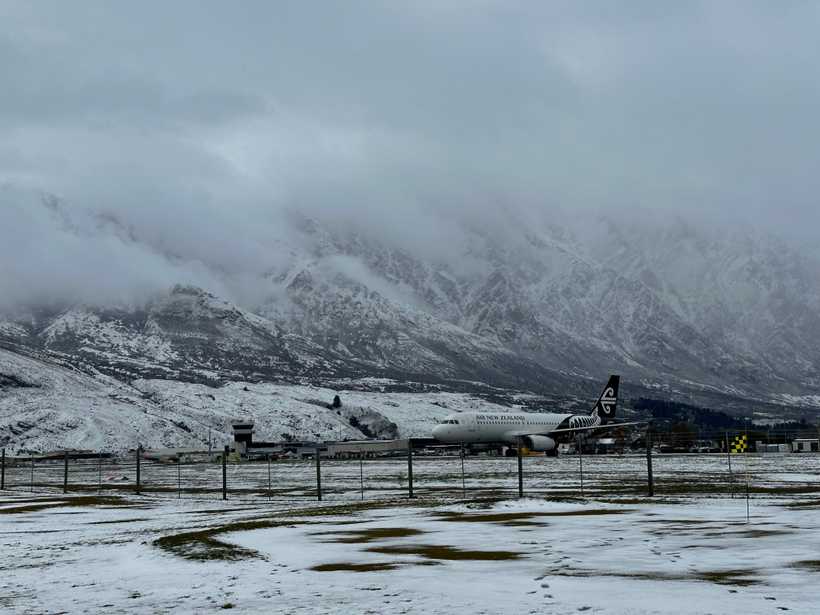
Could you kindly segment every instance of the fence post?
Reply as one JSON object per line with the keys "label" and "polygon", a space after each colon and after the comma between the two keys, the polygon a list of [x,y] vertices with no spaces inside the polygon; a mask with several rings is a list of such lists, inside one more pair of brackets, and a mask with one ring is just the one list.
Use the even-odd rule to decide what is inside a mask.
{"label": "fence post", "polygon": [[580,490],[582,499],[584,496],[583,469],[583,453],[582,438],[580,434],[575,437],[576,439],[577,450],[579,457],[580,485]]}
{"label": "fence post", "polygon": [[652,425],[650,421],[647,427],[646,436],[645,435],[646,445],[647,469],[648,491],[648,497],[654,497],[654,486],[652,462]]}
{"label": "fence post", "polygon": [[414,498],[413,473],[413,459],[412,461],[413,447],[412,438],[408,438],[407,453],[408,475],[408,498]]}
{"label": "fence post", "polygon": [[522,440],[523,439],[519,438],[517,444],[517,456],[518,478],[518,486],[519,498],[523,498],[523,468],[522,445]]}
{"label": "fence post", "polygon": [[360,452],[359,456],[360,474],[360,480],[361,496],[362,502],[364,499],[364,494],[363,471],[363,452]]}
{"label": "fence post", "polygon": [[63,493],[67,493],[68,489],[68,473],[69,455],[67,451],[64,454],[64,465],[63,488]]}
{"label": "fence post", "polygon": [[138,444],[136,455],[136,494],[139,495],[141,494],[141,445]]}
{"label": "fence post", "polygon": [[229,453],[229,446],[225,444],[222,459],[222,499],[227,501],[227,460]]}
{"label": "fence post", "polygon": [[3,448],[0,463],[0,490],[5,490],[5,464],[6,450],[7,449]]}
{"label": "fence post", "polygon": [[462,496],[466,499],[466,493],[465,470],[464,464],[465,462],[465,449],[463,441],[460,445],[461,468],[462,486]]}
{"label": "fence post", "polygon": [[320,447],[316,447],[315,452],[316,477],[317,495],[317,501],[322,501],[321,476],[321,451]]}
{"label": "fence post", "polygon": [[734,500],[734,481],[733,477],[731,461],[731,457],[730,442],[728,436],[728,432],[726,432],[725,437],[725,441],[727,457],[729,474],[730,478],[730,497]]}

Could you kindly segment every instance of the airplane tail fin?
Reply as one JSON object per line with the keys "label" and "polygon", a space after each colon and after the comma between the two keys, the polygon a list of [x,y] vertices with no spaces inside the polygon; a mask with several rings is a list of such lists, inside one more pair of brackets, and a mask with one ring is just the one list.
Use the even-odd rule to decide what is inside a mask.
{"label": "airplane tail fin", "polygon": [[620,375],[611,375],[602,393],[594,407],[592,412],[592,416],[596,416],[600,418],[602,424],[610,421],[615,418],[620,378]]}

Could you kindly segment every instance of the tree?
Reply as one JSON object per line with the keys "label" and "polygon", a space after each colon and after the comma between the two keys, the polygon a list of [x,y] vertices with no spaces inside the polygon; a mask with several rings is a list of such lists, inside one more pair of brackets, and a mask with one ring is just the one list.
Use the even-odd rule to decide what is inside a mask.
{"label": "tree", "polygon": [[335,408],[340,408],[342,404],[339,395],[335,395],[333,400],[332,407]]}

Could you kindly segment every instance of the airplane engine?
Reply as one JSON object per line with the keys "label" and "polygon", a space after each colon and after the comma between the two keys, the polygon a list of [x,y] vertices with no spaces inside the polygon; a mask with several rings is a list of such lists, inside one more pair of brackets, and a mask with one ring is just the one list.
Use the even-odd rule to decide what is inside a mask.
{"label": "airplane engine", "polygon": [[556,442],[551,437],[534,435],[532,436],[527,436],[523,438],[523,443],[529,450],[537,452],[548,452],[556,449]]}

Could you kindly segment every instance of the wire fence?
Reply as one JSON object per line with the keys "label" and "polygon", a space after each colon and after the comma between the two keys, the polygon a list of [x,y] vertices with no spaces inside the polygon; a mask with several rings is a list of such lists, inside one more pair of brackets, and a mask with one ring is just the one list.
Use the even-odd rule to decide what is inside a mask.
{"label": "wire fence", "polygon": [[135,494],[163,498],[291,501],[301,499],[344,501],[408,497],[507,497],[514,495],[581,497],[644,497],[648,495],[684,495],[709,494],[739,497],[747,493],[808,495],[820,493],[820,454],[712,454],[648,455],[644,454],[499,457],[450,454],[429,454],[419,450],[410,455],[339,459],[321,456],[317,459],[272,459],[242,460],[228,457],[208,459],[152,459],[134,452],[126,456],[3,456],[1,489],[19,492],[81,494]]}

